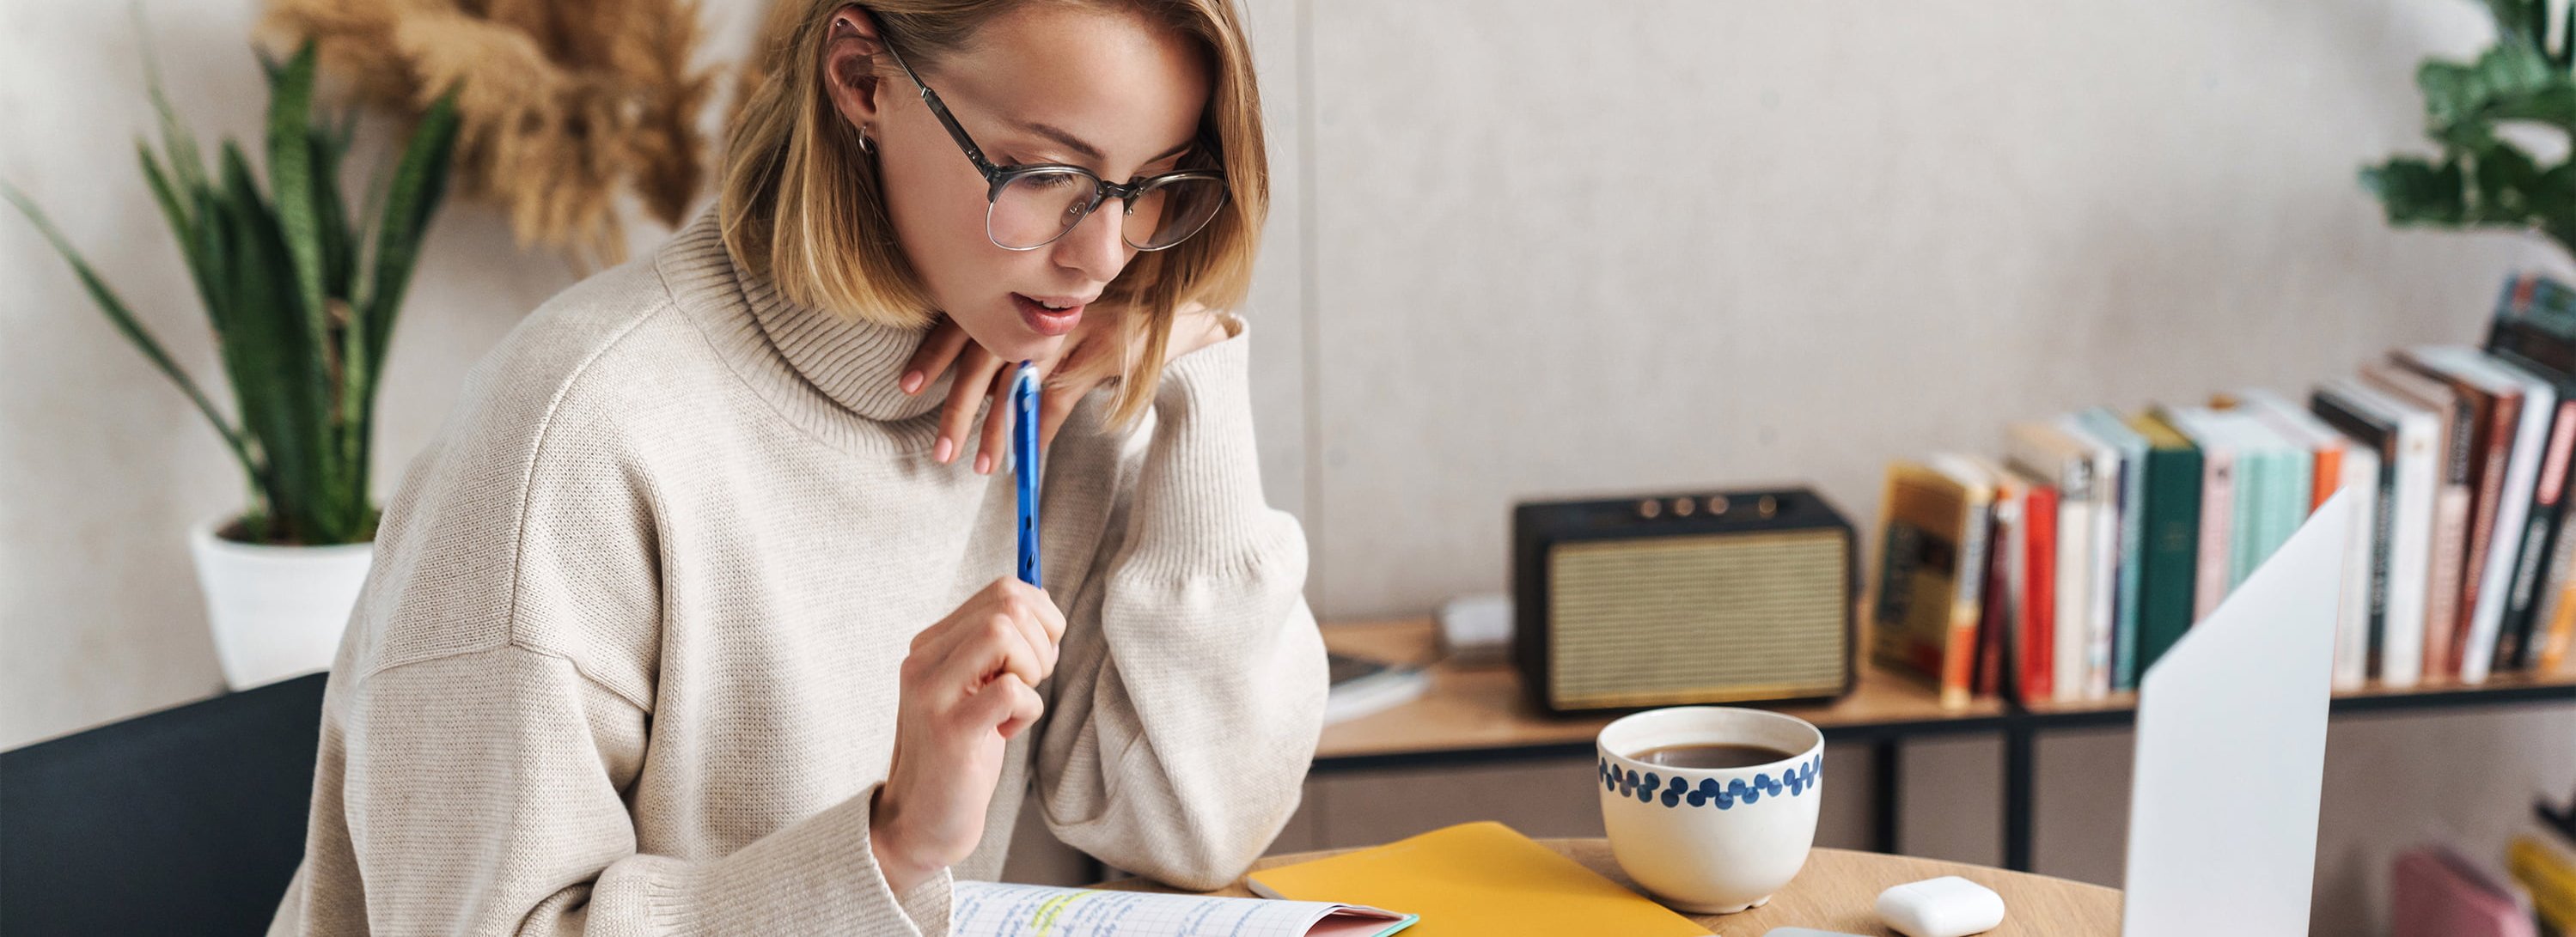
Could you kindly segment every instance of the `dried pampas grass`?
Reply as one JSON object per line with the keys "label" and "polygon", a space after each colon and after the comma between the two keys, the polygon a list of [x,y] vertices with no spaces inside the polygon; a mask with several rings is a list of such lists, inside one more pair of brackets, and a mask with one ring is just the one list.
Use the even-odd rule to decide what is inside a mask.
{"label": "dried pampas grass", "polygon": [[324,68],[363,100],[420,111],[452,87],[458,89],[462,127],[455,165],[465,192],[505,207],[520,244],[561,248],[583,265],[613,265],[625,256],[619,195],[630,188],[647,215],[674,228],[699,190],[704,166],[697,117],[710,91],[711,74],[690,63],[701,37],[697,0],[270,0],[264,29],[284,37],[317,39]]}

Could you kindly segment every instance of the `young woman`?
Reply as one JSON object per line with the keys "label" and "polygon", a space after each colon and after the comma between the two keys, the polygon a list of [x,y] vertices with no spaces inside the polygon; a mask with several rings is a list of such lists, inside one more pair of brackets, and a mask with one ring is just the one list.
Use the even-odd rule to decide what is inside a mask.
{"label": "young woman", "polygon": [[[718,209],[652,257],[593,278],[544,305],[471,374],[461,406],[387,506],[374,570],[330,678],[307,853],[274,926],[280,933],[945,933],[952,877],[993,878],[1025,795],[1057,837],[1113,865],[1191,888],[1223,885],[1265,847],[1293,809],[1319,726],[1324,683],[1320,638],[1301,600],[1305,547],[1295,521],[1265,506],[1257,477],[1241,323],[1219,310],[1242,298],[1267,197],[1257,94],[1238,17],[1225,0],[887,0],[784,0],[762,47],[766,76],[733,127]],[[1016,582],[1014,500],[996,415],[974,434],[975,415],[1021,359],[1050,367],[1042,526],[1045,592]]]}

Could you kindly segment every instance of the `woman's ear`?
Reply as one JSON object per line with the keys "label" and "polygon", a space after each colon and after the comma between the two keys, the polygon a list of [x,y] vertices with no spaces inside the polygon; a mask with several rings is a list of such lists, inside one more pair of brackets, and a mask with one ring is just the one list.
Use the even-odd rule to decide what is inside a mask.
{"label": "woman's ear", "polygon": [[844,5],[832,13],[823,50],[822,80],[835,108],[852,126],[874,138],[881,113],[879,91],[884,85],[876,71],[875,56],[883,50],[877,27],[869,14],[858,5]]}

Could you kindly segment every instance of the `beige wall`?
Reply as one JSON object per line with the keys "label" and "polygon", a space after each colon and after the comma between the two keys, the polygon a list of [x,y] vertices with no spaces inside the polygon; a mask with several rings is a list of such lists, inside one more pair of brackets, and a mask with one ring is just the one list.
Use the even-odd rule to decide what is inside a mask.
{"label": "beige wall", "polygon": [[[1264,468],[1273,500],[1305,517],[1316,555],[1310,593],[1328,618],[1420,613],[1449,594],[1503,588],[1504,512],[1516,497],[1791,479],[1811,481],[1866,525],[1884,460],[1940,448],[1992,448],[2003,421],[2097,403],[2131,406],[2251,383],[2298,389],[2398,342],[2470,339],[2505,270],[2566,263],[2513,236],[2390,232],[2351,178],[2357,164],[2416,139],[2415,59],[2480,44],[2481,16],[2468,0],[1848,0],[1561,3],[1536,0],[1254,0],[1249,5],[1272,118],[1277,206],[1255,301]],[[193,414],[108,329],[26,225],[0,217],[0,747],[212,693],[220,684],[180,535],[187,522],[232,507],[239,483]],[[192,368],[214,374],[198,311],[131,167],[131,139],[148,121],[124,5],[38,0],[0,4],[0,176],[35,192]],[[2455,830],[2486,849],[2526,813],[2528,794],[2576,779],[2576,710],[2560,708],[2341,722],[2334,732],[2321,847],[2320,933],[2371,927],[2387,853],[2427,832]],[[440,219],[398,335],[379,447],[382,478],[420,449],[452,399],[456,375],[529,308],[574,278],[558,261],[515,253],[491,210],[457,206]],[[147,13],[180,108],[206,129],[250,133],[264,103],[242,37],[252,0],[159,1]],[[2116,883],[2126,735],[2056,739],[2042,746],[2041,869]],[[1993,746],[1965,740],[1914,746],[1907,766],[1908,850],[1992,862]],[[1324,798],[1404,799],[1438,784],[1355,776],[1318,782]],[[748,0],[715,0],[720,49],[740,49],[754,13]],[[1581,829],[1591,802],[1582,794],[1539,810],[1534,828]],[[1343,810],[1300,826],[1320,842],[1370,815]],[[1459,781],[1510,786],[1509,771]]]}

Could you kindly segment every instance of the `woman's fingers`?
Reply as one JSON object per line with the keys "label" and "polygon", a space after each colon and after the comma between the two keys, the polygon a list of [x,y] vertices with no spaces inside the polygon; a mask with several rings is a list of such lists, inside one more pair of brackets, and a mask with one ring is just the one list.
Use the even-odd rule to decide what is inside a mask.
{"label": "woman's fingers", "polygon": [[1049,387],[1046,391],[1040,411],[1040,443],[1042,448],[1051,446],[1053,438],[1068,418],[1072,410],[1099,382],[1095,380]]}
{"label": "woman's fingers", "polygon": [[1043,589],[1020,581],[1015,578],[997,580],[998,589],[1018,599],[1024,600],[1033,620],[1040,625],[1049,642],[1061,642],[1066,627],[1064,612],[1052,601],[1051,595]]}
{"label": "woman's fingers", "polygon": [[1002,613],[996,613],[964,622],[966,635],[951,651],[940,669],[942,683],[971,693],[977,691],[984,683],[1002,676],[1015,676],[1033,686],[1043,681],[1049,669],[1041,660],[1038,645],[1032,642],[1030,628]]}
{"label": "woman's fingers", "polygon": [[[940,679],[964,681],[969,688],[999,671],[1017,672],[1034,685],[1051,675],[1060,652],[1058,646],[1065,628],[1065,618],[1046,592],[1010,577],[993,582],[945,620],[915,637],[909,655],[929,663]],[[1026,655],[1024,661],[1010,657],[1015,648]],[[1019,663],[1031,665],[1025,669],[1010,666]]]}
{"label": "woman's fingers", "polygon": [[1042,698],[1034,689],[1014,676],[1006,675],[987,685],[970,698],[960,714],[968,720],[969,725],[990,726],[1005,739],[1014,737],[1041,717],[1044,709]]}
{"label": "woman's fingers", "polygon": [[899,387],[906,395],[917,394],[936,376],[944,372],[969,342],[966,333],[951,320],[942,317],[927,334],[905,367],[899,380]]}
{"label": "woman's fingers", "polygon": [[934,458],[944,464],[963,453],[963,445],[978,407],[988,395],[993,373],[1000,363],[977,346],[964,351],[954,367],[954,378],[939,421],[939,438],[934,450]]}
{"label": "woman's fingers", "polygon": [[996,728],[1004,740],[1013,738],[1036,722],[1045,712],[1042,697],[1031,687],[1012,681],[1004,681],[1010,683],[1010,706],[1007,718]]}
{"label": "woman's fingers", "polygon": [[982,432],[975,468],[978,473],[988,474],[1001,468],[1001,462],[1008,450],[1008,430],[1016,416],[1011,401],[1011,392],[1019,365],[1007,364],[992,377],[990,395],[991,403]]}

